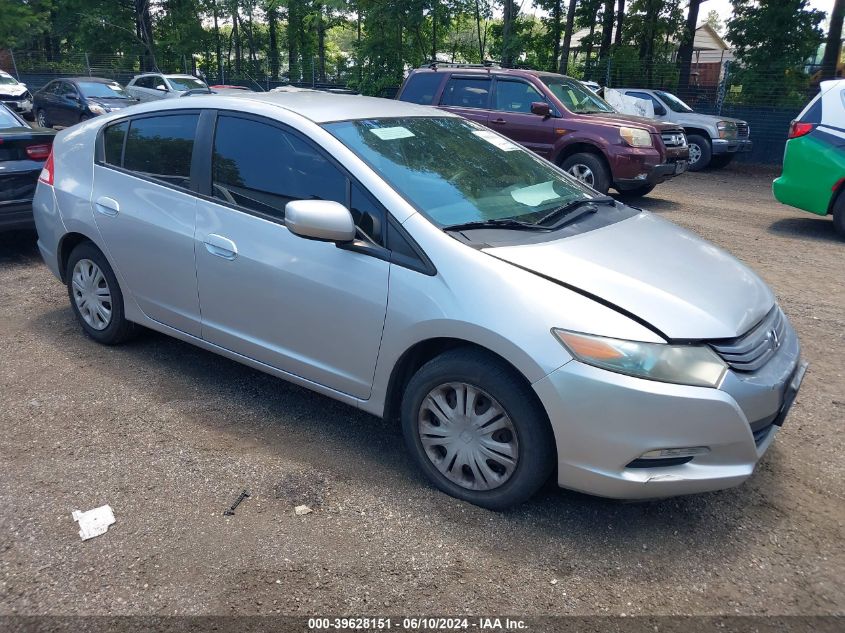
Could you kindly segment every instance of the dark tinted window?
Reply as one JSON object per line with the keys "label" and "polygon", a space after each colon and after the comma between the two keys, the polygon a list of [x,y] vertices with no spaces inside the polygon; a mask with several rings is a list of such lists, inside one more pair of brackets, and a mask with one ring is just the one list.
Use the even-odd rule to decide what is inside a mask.
{"label": "dark tinted window", "polygon": [[189,187],[190,166],[196,128],[199,114],[179,114],[175,115],[159,116],[132,120],[126,140],[123,165],[127,169],[143,173],[183,187]]}
{"label": "dark tinted window", "polygon": [[399,100],[426,105],[433,105],[436,92],[439,87],[444,75],[434,72],[429,73],[420,73],[412,75],[409,78],[401,95]]}
{"label": "dark tinted window", "polygon": [[128,120],[120,123],[107,127],[103,134],[104,158],[105,162],[112,165],[121,166],[123,147],[125,135],[129,125]]}
{"label": "dark tinted window", "polygon": [[218,118],[213,154],[213,195],[219,199],[279,218],[283,217],[285,204],[289,201],[303,199],[324,199],[346,204],[346,177],[326,158],[314,148],[297,137],[271,125],[236,117],[222,116]]}
{"label": "dark tinted window", "polygon": [[351,201],[350,208],[356,225],[377,243],[382,243],[383,237],[385,215],[381,208],[359,185],[353,184],[351,190]]}
{"label": "dark tinted window", "polygon": [[451,78],[448,83],[441,98],[441,105],[470,108],[479,108],[483,109],[489,107],[489,94],[492,81],[490,79],[462,78]]}
{"label": "dark tinted window", "polygon": [[79,95],[76,87],[71,84],[63,82],[60,86],[58,93],[62,96],[67,97],[73,97]]}
{"label": "dark tinted window", "polygon": [[504,111],[530,113],[532,102],[545,102],[546,100],[542,94],[535,88],[526,82],[521,81],[501,80],[497,80],[496,90],[495,109]]}

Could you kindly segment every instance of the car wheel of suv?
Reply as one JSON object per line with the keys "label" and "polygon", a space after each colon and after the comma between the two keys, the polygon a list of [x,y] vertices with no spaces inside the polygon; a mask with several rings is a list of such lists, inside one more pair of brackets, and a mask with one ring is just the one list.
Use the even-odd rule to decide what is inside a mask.
{"label": "car wheel of suv", "polygon": [[700,135],[688,135],[687,139],[689,150],[689,171],[699,171],[705,169],[711,162],[712,153],[709,141]]}
{"label": "car wheel of suv", "polygon": [[845,239],[845,196],[841,193],[837,197],[832,210],[834,227],[837,233]]}
{"label": "car wheel of suv", "polygon": [[489,509],[502,510],[529,499],[547,480],[555,464],[554,438],[545,413],[527,382],[512,369],[491,354],[476,349],[460,348],[446,352],[423,365],[410,380],[403,396],[401,418],[405,443],[419,466],[436,487],[452,496]]}
{"label": "car wheel of suv", "polygon": [[594,154],[586,153],[578,153],[568,157],[562,161],[561,168],[576,179],[584,183],[603,194],[606,194],[610,186],[610,183],[608,171],[602,159]]}
{"label": "car wheel of suv", "polygon": [[73,248],[67,264],[67,287],[72,308],[85,333],[98,342],[108,345],[114,345],[125,341],[134,334],[135,324],[125,319],[122,294],[115,275],[103,254],[91,242],[85,242]]}
{"label": "car wheel of suv", "polygon": [[648,195],[654,189],[656,185],[644,185],[631,189],[619,190],[619,197],[623,199],[633,199],[642,197]]}
{"label": "car wheel of suv", "polygon": [[51,127],[47,118],[45,111],[42,109],[38,109],[36,115],[36,119],[39,127],[47,128]]}

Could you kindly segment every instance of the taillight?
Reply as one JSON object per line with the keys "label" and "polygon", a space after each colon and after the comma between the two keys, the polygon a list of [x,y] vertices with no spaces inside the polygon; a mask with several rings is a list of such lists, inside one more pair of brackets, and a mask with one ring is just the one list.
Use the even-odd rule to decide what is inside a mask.
{"label": "taillight", "polygon": [[54,162],[52,149],[50,149],[46,162],[38,178],[39,182],[52,186],[54,182]]}
{"label": "taillight", "polygon": [[50,154],[51,146],[47,144],[41,144],[37,145],[31,145],[26,147],[26,152],[30,159],[35,160],[45,160]]}
{"label": "taillight", "polygon": [[789,128],[788,137],[790,139],[801,137],[813,131],[815,124],[811,123],[796,121],[792,121]]}

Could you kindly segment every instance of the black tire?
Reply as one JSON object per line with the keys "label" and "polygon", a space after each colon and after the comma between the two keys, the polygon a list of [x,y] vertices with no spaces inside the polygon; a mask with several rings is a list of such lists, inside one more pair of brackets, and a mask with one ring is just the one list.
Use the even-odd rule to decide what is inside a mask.
{"label": "black tire", "polygon": [[713,169],[721,169],[726,167],[733,161],[735,154],[723,154],[721,155],[714,156],[711,158],[710,167]]}
{"label": "black tire", "polygon": [[834,227],[836,231],[841,237],[845,238],[845,195],[839,194],[833,206],[832,212]]}
{"label": "black tire", "polygon": [[619,190],[619,197],[627,200],[636,199],[645,196],[652,192],[657,185],[643,185],[633,189]]}
{"label": "black tire", "polygon": [[36,112],[35,117],[39,127],[50,128],[51,125],[48,119],[44,110],[39,108]]}
{"label": "black tire", "polygon": [[610,187],[610,177],[608,169],[603,159],[595,154],[585,152],[574,154],[566,158],[561,162],[560,166],[564,171],[568,172],[578,165],[582,165],[589,169],[593,176],[592,188],[601,193],[606,194]]}
{"label": "black tire", "polygon": [[687,140],[691,150],[692,151],[693,146],[697,146],[700,150],[700,158],[694,163],[690,159],[689,168],[690,171],[700,171],[708,167],[711,163],[712,153],[711,146],[709,140],[699,135],[687,135]]}
{"label": "black tire", "polygon": [[[459,348],[446,352],[424,364],[409,381],[402,399],[401,422],[406,446],[419,467],[438,489],[452,496],[491,510],[503,510],[526,501],[547,481],[554,468],[556,455],[555,441],[547,416],[527,382],[510,367],[492,354],[472,348]],[[442,385],[455,382],[463,382],[481,389],[495,399],[512,423],[518,444],[516,465],[509,477],[501,484],[487,490],[474,490],[453,482],[438,470],[424,449],[419,428],[419,417],[424,401],[430,392]]]}
{"label": "black tire", "polygon": [[[123,296],[117,280],[110,265],[100,250],[92,242],[83,242],[73,249],[68,260],[66,272],[68,294],[72,309],[83,330],[89,337],[102,344],[109,345],[114,345],[124,342],[133,336],[136,331],[136,325],[125,318]],[[88,260],[92,262],[102,271],[110,296],[110,307],[111,315],[107,326],[102,329],[97,329],[88,324],[76,302],[74,287],[74,271],[79,260]]]}

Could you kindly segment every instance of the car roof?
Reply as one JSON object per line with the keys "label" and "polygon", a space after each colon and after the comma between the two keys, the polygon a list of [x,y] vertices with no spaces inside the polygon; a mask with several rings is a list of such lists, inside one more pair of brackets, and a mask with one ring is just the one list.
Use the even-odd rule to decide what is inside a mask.
{"label": "car roof", "polygon": [[116,80],[112,79],[97,77],[79,76],[81,77],[62,77],[57,79],[74,83],[84,82],[88,82],[110,84],[119,84]]}
{"label": "car roof", "polygon": [[575,79],[571,77],[557,73],[527,69],[503,68],[496,66],[490,66],[454,65],[456,66],[425,67],[414,69],[411,74],[426,73],[469,74],[487,74],[502,75],[542,77],[563,77],[567,79]]}

